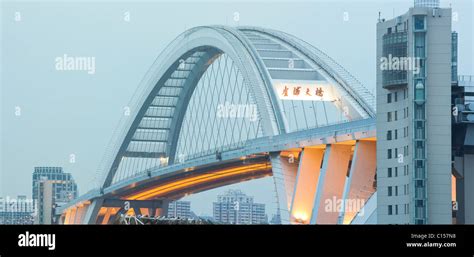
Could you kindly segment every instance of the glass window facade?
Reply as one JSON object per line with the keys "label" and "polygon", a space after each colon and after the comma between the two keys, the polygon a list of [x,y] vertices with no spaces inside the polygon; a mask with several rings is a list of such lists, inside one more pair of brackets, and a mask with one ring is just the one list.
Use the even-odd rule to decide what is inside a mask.
{"label": "glass window facade", "polygon": [[414,122],[413,126],[415,131],[413,142],[413,148],[414,175],[413,179],[414,185],[414,201],[416,201],[413,220],[415,224],[425,224],[427,215],[426,200],[427,199],[425,182],[426,176],[426,162],[425,125],[426,119],[425,92],[426,84],[425,77],[426,39],[426,35],[425,31],[426,27],[426,16],[414,16],[414,49],[415,57],[420,59],[419,73],[414,75],[413,83],[414,87]]}
{"label": "glass window facade", "polygon": [[384,87],[391,87],[405,85],[407,84],[407,73],[406,69],[402,69],[396,66],[400,63],[401,58],[406,58],[408,51],[407,39],[407,35],[406,31],[402,31],[394,33],[388,33],[383,36],[383,55],[387,60],[388,66],[383,68],[382,73],[382,82]]}
{"label": "glass window facade", "polygon": [[425,26],[425,16],[419,15],[415,16],[414,17],[414,30],[417,31],[424,31],[426,29]]}

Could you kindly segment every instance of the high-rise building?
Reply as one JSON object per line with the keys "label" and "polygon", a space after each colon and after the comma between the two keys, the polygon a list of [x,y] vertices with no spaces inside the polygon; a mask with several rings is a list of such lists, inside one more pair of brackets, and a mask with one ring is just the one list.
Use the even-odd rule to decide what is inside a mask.
{"label": "high-rise building", "polygon": [[54,213],[55,201],[53,191],[54,193],[54,185],[55,181],[49,180],[45,179],[38,181],[36,194],[38,198],[37,201],[37,215],[35,220],[35,224],[51,224],[55,221],[53,219],[54,217]]}
{"label": "high-rise building", "polygon": [[390,20],[380,19],[377,25],[377,189],[377,215],[378,223],[385,224],[448,224],[452,222],[451,181],[451,109],[452,51],[451,8],[439,8],[439,0],[415,0],[415,6],[406,13]]}
{"label": "high-rise building", "polygon": [[37,210],[38,214],[36,218],[35,222],[39,224],[51,224],[54,220],[54,209],[59,206],[63,205],[74,199],[78,196],[78,188],[71,174],[64,172],[62,167],[35,167],[33,172],[32,195],[37,204]]}
{"label": "high-rise building", "polygon": [[248,196],[239,190],[228,190],[225,194],[219,195],[217,201],[213,203],[213,214],[214,220],[220,223],[231,224],[262,224],[267,223],[267,217],[265,211],[265,204],[255,203],[253,201],[253,197]]}
{"label": "high-rise building", "polygon": [[180,218],[189,219],[192,217],[191,210],[191,203],[188,201],[174,201],[169,203],[167,216],[171,218]]}
{"label": "high-rise building", "polygon": [[31,199],[27,199],[27,197],[23,195],[19,195],[16,199],[14,199],[7,197],[6,198],[0,197],[0,224],[33,224],[35,215],[35,202]]}
{"label": "high-rise building", "polygon": [[78,194],[78,190],[77,185],[74,180],[70,173],[65,173],[62,167],[36,167],[35,166],[33,176],[32,193],[34,201],[38,199],[38,186],[40,180],[48,180],[55,181],[53,184],[53,196],[56,204],[61,205],[68,202],[73,199],[77,198]]}

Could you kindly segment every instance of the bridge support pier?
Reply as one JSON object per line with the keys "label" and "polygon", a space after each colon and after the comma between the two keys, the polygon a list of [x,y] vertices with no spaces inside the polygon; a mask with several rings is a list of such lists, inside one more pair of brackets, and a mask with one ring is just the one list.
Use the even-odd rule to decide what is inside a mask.
{"label": "bridge support pier", "polygon": [[[338,224],[349,224],[352,220],[360,210],[367,203],[369,199],[376,191],[375,184],[376,162],[376,140],[372,141],[358,141],[355,147],[350,170],[344,189],[342,210],[339,215]],[[350,206],[350,209],[346,209],[346,206]],[[364,215],[361,212],[360,215]]]}
{"label": "bridge support pier", "polygon": [[162,216],[167,216],[169,200],[135,200],[113,199],[96,198],[81,206],[70,208],[64,215],[60,217],[62,224],[112,224],[120,214],[124,214],[130,211],[135,215]]}
{"label": "bridge support pier", "polygon": [[306,148],[301,152],[295,189],[291,206],[291,223],[297,223],[308,224],[313,210],[314,200],[320,174],[321,164],[323,160],[324,152],[325,150],[323,146],[319,148]]}
{"label": "bridge support pier", "polygon": [[97,198],[99,199],[94,199],[88,207],[83,219],[81,222],[81,224],[95,224],[99,212],[102,204],[103,203],[103,199],[101,198]]}
{"label": "bridge support pier", "polygon": [[277,215],[279,215],[281,220],[281,224],[290,224],[290,207],[293,196],[297,171],[298,167],[298,162],[293,159],[295,157],[287,157],[281,156],[280,152],[271,153],[271,159],[273,176],[275,187],[277,197],[278,211]]}
{"label": "bridge support pier", "polygon": [[342,198],[346,177],[349,167],[352,153],[351,151],[352,145],[348,144],[331,144],[326,147],[323,164],[318,181],[317,189],[314,204],[314,208],[312,214],[310,224],[336,224],[338,219],[339,213],[337,207],[338,203]]}
{"label": "bridge support pier", "polygon": [[455,158],[456,182],[456,200],[458,203],[458,208],[456,216],[456,220],[457,224],[474,224],[474,187],[470,186],[474,184],[474,171],[472,168],[474,165],[474,154],[464,154],[464,156]]}
{"label": "bridge support pier", "polygon": [[84,217],[89,206],[89,204],[84,204],[80,206],[79,205],[76,209],[76,212],[74,220],[74,224],[81,224]]}
{"label": "bridge support pier", "polygon": [[293,151],[274,153],[271,154],[272,168],[277,196],[279,212],[282,224],[347,224],[355,217],[369,199],[375,192],[376,154],[376,140],[349,140],[342,143],[334,143],[323,145],[306,147],[300,152],[294,151],[298,161],[293,162],[286,156]]}

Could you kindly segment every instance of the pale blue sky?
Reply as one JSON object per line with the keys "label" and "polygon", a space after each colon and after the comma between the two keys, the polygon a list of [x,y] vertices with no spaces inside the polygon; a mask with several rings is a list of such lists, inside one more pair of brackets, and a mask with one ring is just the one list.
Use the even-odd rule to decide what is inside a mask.
{"label": "pale blue sky", "polygon": [[[139,82],[155,59],[167,44],[183,31],[195,26],[212,24],[261,26],[288,32],[316,46],[330,55],[369,88],[373,89],[375,82],[375,28],[379,10],[386,19],[403,13],[411,6],[413,1],[346,1],[243,1],[176,1],[164,2],[108,1],[96,3],[89,1],[34,1],[3,1],[1,9],[1,102],[0,195],[14,196],[21,194],[31,195],[31,176],[34,166],[61,166],[75,177],[82,194],[92,188],[95,173],[113,132]],[[472,2],[468,0],[452,1],[453,11],[458,13],[459,21],[453,23],[453,29],[459,32],[459,74],[473,74]],[[275,211],[273,183],[271,177],[231,186],[255,196],[257,202],[266,203],[269,216]],[[55,58],[65,54],[72,56],[94,56],[96,60],[96,72],[93,76],[81,71],[63,72],[55,71]],[[187,197],[193,201],[192,208],[198,214],[211,214],[212,202],[226,187]],[[240,23],[233,21],[234,12],[240,12]],[[69,154],[76,154],[76,163],[69,163]],[[123,14],[130,11],[130,22],[124,22]],[[15,21],[15,12],[20,12],[22,21]],[[15,116],[15,107],[21,107],[21,116]],[[346,23],[343,19],[344,12],[348,12],[350,18]],[[449,6],[450,1],[441,1],[444,7]]]}

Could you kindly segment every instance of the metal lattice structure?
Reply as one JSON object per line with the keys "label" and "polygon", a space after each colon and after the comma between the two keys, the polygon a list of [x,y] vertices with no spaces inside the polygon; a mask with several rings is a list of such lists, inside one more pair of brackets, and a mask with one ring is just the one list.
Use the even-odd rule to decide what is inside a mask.
{"label": "metal lattice structure", "polygon": [[[117,132],[101,169],[105,176],[101,185],[103,189],[130,177],[146,174],[149,170],[180,163],[220,151],[236,149],[259,137],[280,135],[354,120],[375,117],[374,96],[343,68],[323,52],[307,43],[283,32],[251,27],[234,28],[219,26],[207,26],[190,29],[176,38],[157,59],[141,83],[138,93],[130,105],[131,113],[125,119]],[[272,86],[278,80],[324,81],[334,86],[338,101],[332,102],[297,101],[281,101]],[[244,109],[245,118],[238,115],[227,117],[228,113],[220,114],[218,109],[228,111],[229,107]]]}

